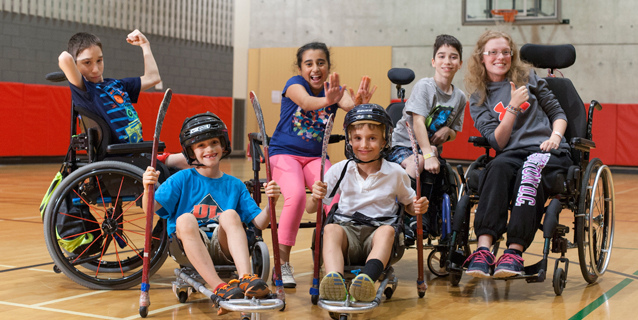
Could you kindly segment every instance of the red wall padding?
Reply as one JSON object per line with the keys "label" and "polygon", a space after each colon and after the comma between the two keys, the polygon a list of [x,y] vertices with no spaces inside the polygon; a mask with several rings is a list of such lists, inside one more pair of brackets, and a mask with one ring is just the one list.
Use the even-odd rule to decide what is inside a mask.
{"label": "red wall padding", "polygon": [[[0,149],[0,157],[43,156],[64,155],[69,145],[70,127],[70,88],[58,86],[0,82]],[[232,97],[212,97],[180,94],[174,93],[162,128],[161,139],[167,146],[167,151],[175,153],[181,152],[178,135],[184,119],[195,114],[209,111],[218,115],[226,123],[232,138]],[[144,140],[152,140],[159,106],[163,97],[163,92],[141,93],[135,107],[143,124]]]}
{"label": "red wall padding", "polygon": [[[633,166],[638,166],[638,129],[638,104],[610,104],[604,103],[601,111],[595,110],[593,120],[593,140],[596,144],[596,148],[592,150],[590,158],[599,157],[606,165]],[[458,132],[456,140],[444,144],[444,150],[442,156],[447,159],[474,160],[485,152],[483,148],[478,148],[467,142],[470,136],[480,136],[470,115],[468,103],[464,117],[463,132]],[[589,107],[587,103],[584,107],[587,111]],[[398,102],[397,99],[391,102]]]}

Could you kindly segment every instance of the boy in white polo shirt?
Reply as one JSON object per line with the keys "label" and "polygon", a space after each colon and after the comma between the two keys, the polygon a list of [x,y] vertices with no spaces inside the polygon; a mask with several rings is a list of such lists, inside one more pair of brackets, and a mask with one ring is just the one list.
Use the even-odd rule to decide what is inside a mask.
{"label": "boy in white polo shirt", "polygon": [[395,230],[391,225],[397,218],[399,202],[405,205],[405,211],[412,215],[426,213],[429,203],[425,197],[417,199],[414,191],[410,186],[409,176],[401,166],[383,159],[390,149],[393,129],[391,119],[382,107],[374,104],[364,104],[355,107],[347,113],[344,122],[344,128],[346,132],[346,156],[349,160],[342,161],[332,166],[325,174],[325,183],[318,181],[314,183],[311,200],[307,202],[306,209],[309,213],[315,212],[319,200],[328,205],[336,193],[340,194],[338,208],[334,214],[334,222],[328,224],[324,227],[322,252],[326,273],[320,284],[320,298],[330,300],[344,300],[347,296],[345,283],[343,279],[344,261],[348,261],[353,265],[366,263],[362,272],[353,279],[349,292],[352,298],[357,301],[373,301],[376,292],[374,284],[390,261],[395,237]]}

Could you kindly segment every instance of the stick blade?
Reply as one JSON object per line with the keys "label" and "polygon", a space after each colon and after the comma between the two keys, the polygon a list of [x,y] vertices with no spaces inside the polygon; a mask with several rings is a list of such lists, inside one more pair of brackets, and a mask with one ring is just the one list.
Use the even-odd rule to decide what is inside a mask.
{"label": "stick blade", "polygon": [[172,91],[169,87],[166,91],[162,101],[160,105],[156,122],[154,137],[154,138],[159,139],[159,137],[167,110],[172,98]]}
{"label": "stick blade", "polygon": [[264,147],[268,147],[268,143],[267,139],[263,114],[260,104],[254,91],[251,91],[249,95],[252,104],[257,120],[257,121],[262,139],[262,144]]}

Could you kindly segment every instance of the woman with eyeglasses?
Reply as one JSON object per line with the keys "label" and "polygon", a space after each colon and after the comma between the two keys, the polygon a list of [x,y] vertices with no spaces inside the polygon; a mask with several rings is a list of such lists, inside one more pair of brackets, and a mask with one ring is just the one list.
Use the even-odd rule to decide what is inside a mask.
{"label": "woman with eyeglasses", "polygon": [[[557,171],[565,171],[570,164],[569,146],[563,136],[567,125],[566,116],[544,79],[537,76],[530,65],[520,60],[519,52],[510,35],[499,31],[488,30],[481,35],[468,62],[468,71],[465,77],[465,85],[470,95],[470,111],[475,126],[495,150],[497,155],[486,167],[481,174],[479,181],[480,198],[475,215],[474,229],[478,238],[478,248],[468,259],[469,264],[466,273],[478,278],[505,278],[524,274],[522,254],[531,244],[542,217],[545,202]],[[489,249],[495,240],[500,238],[507,231],[507,248],[497,262]],[[494,275],[490,274],[490,265],[495,265]],[[508,210],[511,202],[511,212],[508,225]]]}

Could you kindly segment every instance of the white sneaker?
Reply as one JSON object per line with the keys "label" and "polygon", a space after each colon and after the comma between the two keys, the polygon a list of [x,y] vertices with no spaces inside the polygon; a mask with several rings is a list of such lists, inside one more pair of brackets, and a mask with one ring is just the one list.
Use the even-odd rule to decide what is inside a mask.
{"label": "white sneaker", "polygon": [[[294,268],[287,262],[281,265],[282,280],[283,286],[285,288],[296,288],[296,282],[293,276],[294,270]],[[276,280],[274,269],[273,267],[273,274],[272,278],[274,283],[275,278]]]}

